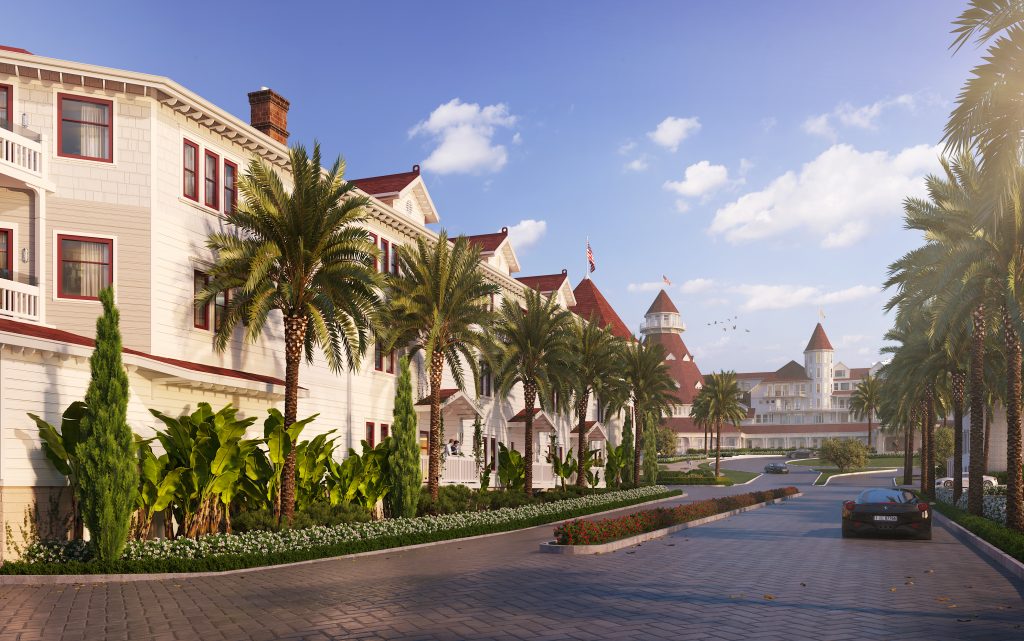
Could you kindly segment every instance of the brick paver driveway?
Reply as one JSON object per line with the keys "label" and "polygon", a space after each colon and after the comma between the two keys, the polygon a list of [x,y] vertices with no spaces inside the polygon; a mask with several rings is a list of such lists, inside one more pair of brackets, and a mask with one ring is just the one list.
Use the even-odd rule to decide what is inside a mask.
{"label": "brick paver driveway", "polygon": [[[805,497],[690,530],[628,550],[597,557],[565,557],[537,553],[537,543],[550,535],[550,527],[411,551],[214,578],[110,584],[0,588],[0,639],[33,639],[258,639],[755,639],[759,640],[924,639],[1024,639],[1024,585],[1009,579],[938,527],[933,542],[840,539],[837,506],[858,488],[838,485],[821,488],[805,487]],[[803,474],[784,478],[763,477],[743,490],[807,481]],[[859,476],[852,484],[884,483]],[[700,487],[700,495],[724,490]]]}

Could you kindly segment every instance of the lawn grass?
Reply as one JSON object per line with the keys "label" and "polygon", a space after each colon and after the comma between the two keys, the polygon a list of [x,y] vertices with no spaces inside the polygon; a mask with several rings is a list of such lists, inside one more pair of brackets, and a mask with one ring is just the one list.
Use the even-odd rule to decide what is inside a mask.
{"label": "lawn grass", "polygon": [[[868,459],[869,466],[865,469],[876,468],[888,468],[895,467],[902,468],[904,461],[903,457],[878,457]],[[827,461],[817,458],[811,459],[804,459],[793,461],[788,461],[787,464],[792,465],[816,467],[821,466],[824,468],[833,468],[832,464]],[[917,456],[915,458],[915,465],[918,461]]]}
{"label": "lawn grass", "polygon": [[[725,469],[720,467],[720,475],[723,476],[731,481],[735,484],[740,484],[745,483],[760,475],[760,473]],[[713,472],[713,463],[700,463],[699,468],[708,470]]]}

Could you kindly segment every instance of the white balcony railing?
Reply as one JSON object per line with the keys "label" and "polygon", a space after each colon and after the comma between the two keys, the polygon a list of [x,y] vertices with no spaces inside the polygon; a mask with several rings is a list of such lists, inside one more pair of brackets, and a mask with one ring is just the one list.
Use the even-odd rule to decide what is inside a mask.
{"label": "white balcony railing", "polygon": [[37,322],[41,321],[39,307],[40,291],[39,287],[0,278],[0,315],[16,319]]}
{"label": "white balcony railing", "polygon": [[[443,468],[441,479],[441,484],[471,484],[479,482],[479,474],[473,457],[459,456],[448,456],[443,461]],[[425,455],[421,455],[421,469],[424,480],[428,479],[429,458]]]}
{"label": "white balcony railing", "polygon": [[43,144],[33,132],[16,126],[14,131],[0,126],[0,173],[5,169],[12,170],[15,176],[22,179],[31,178],[42,180],[45,176],[46,171]]}

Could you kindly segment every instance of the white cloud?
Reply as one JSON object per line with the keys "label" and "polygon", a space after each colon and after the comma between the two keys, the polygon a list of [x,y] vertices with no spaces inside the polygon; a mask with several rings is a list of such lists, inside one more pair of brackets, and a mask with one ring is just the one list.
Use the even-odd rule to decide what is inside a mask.
{"label": "white cloud", "polygon": [[840,290],[826,291],[814,286],[784,285],[743,284],[730,289],[746,299],[740,308],[744,311],[773,310],[787,309],[796,307],[840,304],[862,299],[878,293],[879,288],[863,285],[858,285]]}
{"label": "white cloud", "polygon": [[647,136],[655,143],[670,150],[674,153],[682,141],[692,133],[699,131],[701,127],[698,117],[680,118],[670,116],[664,119],[653,132],[648,132]]}
{"label": "white cloud", "polygon": [[508,231],[509,238],[515,251],[521,250],[535,244],[546,234],[547,224],[544,220],[525,219],[510,227]]}
{"label": "white cloud", "polygon": [[834,140],[836,136],[836,131],[832,123],[837,120],[841,125],[866,130],[877,130],[877,121],[883,112],[893,107],[900,107],[913,110],[916,104],[914,96],[906,93],[895,98],[877,101],[868,105],[856,106],[846,102],[839,104],[832,112],[810,117],[803,124],[803,129],[808,133],[825,137]]}
{"label": "white cloud", "polygon": [[707,291],[713,287],[715,283],[712,279],[702,278],[689,279],[680,286],[680,291],[685,294],[694,294]]}
{"label": "white cloud", "polygon": [[810,117],[803,123],[802,127],[805,132],[816,135],[835,140],[836,133],[830,123],[828,114],[823,114],[818,116]]}
{"label": "white cloud", "polygon": [[410,137],[424,135],[432,137],[438,144],[422,164],[425,169],[439,174],[497,172],[507,163],[507,151],[504,145],[493,143],[497,128],[509,128],[515,125],[517,118],[509,112],[507,105],[501,103],[482,107],[476,103],[463,103],[458,97],[434,109],[427,120],[419,123],[409,130]]}
{"label": "white cloud", "polygon": [[748,193],[718,209],[708,232],[714,235],[723,235],[731,243],[753,241],[803,229],[818,237],[823,247],[849,246],[866,236],[872,219],[899,216],[904,198],[925,195],[923,177],[938,166],[940,148],[924,145],[907,148],[894,155],[884,151],[860,152],[848,144],[833,146],[802,167],[799,173],[790,171],[778,177],[761,190]]}
{"label": "white cloud", "polygon": [[627,291],[631,293],[637,293],[657,291],[665,287],[664,283],[660,281],[650,281],[652,282],[632,283],[628,284]]}
{"label": "white cloud", "polygon": [[629,162],[624,165],[624,169],[629,171],[640,172],[646,171],[649,166],[646,157],[640,157]]}
{"label": "white cloud", "polygon": [[726,306],[730,304],[730,300],[723,298],[711,298],[707,299],[702,299],[703,305],[709,307]]}
{"label": "white cloud", "polygon": [[861,343],[867,339],[867,335],[843,335],[837,343],[837,346],[841,348],[849,347]]}
{"label": "white cloud", "polygon": [[522,143],[522,138],[521,133],[517,132],[513,135],[512,139],[512,143],[517,145]]}
{"label": "white cloud", "polygon": [[686,167],[683,181],[667,181],[663,184],[663,188],[674,192],[685,197],[698,197],[713,192],[728,182],[728,169],[723,165],[712,165],[707,159]]}
{"label": "white cloud", "polygon": [[622,155],[627,155],[636,148],[637,144],[634,140],[629,140],[624,143],[618,148],[618,153]]}
{"label": "white cloud", "polygon": [[739,164],[739,174],[742,178],[744,176],[755,166],[753,162],[745,158],[741,158]]}
{"label": "white cloud", "polygon": [[683,213],[687,212],[690,207],[688,202],[682,199],[678,199],[675,201],[675,205],[678,212]]}

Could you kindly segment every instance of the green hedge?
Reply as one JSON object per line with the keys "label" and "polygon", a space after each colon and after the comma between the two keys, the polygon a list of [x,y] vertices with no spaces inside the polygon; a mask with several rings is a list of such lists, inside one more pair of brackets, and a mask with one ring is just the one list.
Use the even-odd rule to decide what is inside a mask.
{"label": "green hedge", "polygon": [[712,472],[703,470],[694,470],[689,472],[673,471],[663,471],[658,474],[657,483],[665,485],[714,485],[727,486],[734,485],[732,481],[723,477],[715,479]]}
{"label": "green hedge", "polygon": [[1014,531],[1005,526],[985,518],[971,515],[964,511],[945,503],[936,501],[931,503],[932,507],[950,519],[981,538],[1019,561],[1024,562],[1024,533]]}
{"label": "green hedge", "polygon": [[471,526],[456,530],[450,530],[411,535],[384,537],[317,548],[268,554],[223,555],[196,559],[152,559],[143,561],[79,562],[32,564],[13,561],[0,564],[0,575],[120,574],[151,573],[214,572],[305,561],[404,546],[521,529],[629,506],[641,503],[680,495],[681,491],[673,490],[636,500],[626,500],[603,504],[589,509],[566,510],[556,515],[549,515],[498,524]]}

